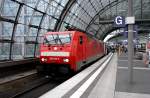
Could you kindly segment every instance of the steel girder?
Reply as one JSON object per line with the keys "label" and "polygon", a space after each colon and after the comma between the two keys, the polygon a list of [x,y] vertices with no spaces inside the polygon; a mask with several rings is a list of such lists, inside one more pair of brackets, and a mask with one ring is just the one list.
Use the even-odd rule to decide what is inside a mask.
{"label": "steel girder", "polygon": [[[66,17],[68,12],[73,5],[74,4],[78,2],[75,0],[69,0],[65,7],[61,13],[61,14],[59,18],[56,23],[55,28],[54,30],[56,31],[60,31],[59,30],[63,22],[65,17]],[[94,17],[91,18],[93,18],[87,27],[86,30],[87,31],[89,26],[90,26],[93,21],[94,21],[95,17],[97,17],[99,14],[100,13],[106,10],[106,8],[109,9],[112,7],[118,4],[119,3],[123,2],[125,0],[118,1],[120,0],[116,0],[110,3],[110,0],[109,0],[109,4],[101,9]],[[98,30],[96,34],[100,31]],[[103,7],[102,3],[101,1],[101,4]],[[90,0],[88,1],[92,2]],[[107,29],[106,26],[105,29]],[[115,5],[113,5],[114,3]],[[112,11],[111,12],[112,14]]]}
{"label": "steel girder", "polygon": [[19,17],[20,16],[23,5],[24,4],[20,3],[17,14],[15,20],[12,33],[11,40],[10,48],[9,59],[10,61],[12,59],[12,55],[13,47],[14,38],[17,26]]}
{"label": "steel girder", "polygon": [[[105,21],[94,22],[95,25],[104,24],[113,24],[114,22],[114,20],[103,20]],[[138,24],[146,23],[150,23],[150,19],[135,19],[135,22]]]}
{"label": "steel girder", "polygon": [[68,2],[62,11],[59,17],[59,18],[56,23],[55,26],[54,30],[57,31],[59,30],[62,24],[64,19],[66,16],[68,12],[72,6],[76,1],[77,0],[69,0]]}
{"label": "steel girder", "polygon": [[[43,22],[45,17],[46,17],[46,13],[44,13],[43,13],[40,23],[38,27],[38,29],[35,42],[34,53],[34,58],[36,55],[36,51],[38,40],[39,35],[41,28],[41,26]],[[47,12],[49,6],[48,4],[45,10],[45,12]]]}
{"label": "steel girder", "polygon": [[[150,19],[137,19],[135,20],[136,24],[141,24],[150,23]],[[107,31],[105,35],[103,32],[101,39],[103,39],[111,32],[115,30],[120,29],[118,28],[111,27],[108,29],[111,29]],[[98,24],[113,24],[114,22],[114,20],[107,20],[105,21],[100,21],[94,24],[100,25]]]}
{"label": "steel girder", "polygon": [[[86,28],[88,29],[90,25],[94,24],[95,25],[99,25],[102,24],[100,25],[104,24],[102,25],[108,24],[112,24],[115,22],[112,20],[102,20],[98,22],[93,22],[97,19],[95,18],[93,18],[93,21],[92,19],[88,27]],[[140,6],[141,12],[141,19],[136,19],[136,23],[138,24],[149,23],[150,21],[150,19],[142,19],[143,17],[142,18],[143,14],[142,16],[143,12],[143,9],[142,11],[143,5],[142,6],[143,2],[142,0],[141,1],[141,8]],[[124,0],[118,1],[120,0],[117,0],[111,3],[108,4],[111,4],[106,6],[106,9],[108,8],[108,9],[116,5],[120,3],[124,2]],[[106,11],[104,11],[105,9],[105,8],[103,9],[96,15],[94,16],[96,17],[100,17],[99,13],[102,13]],[[106,38],[107,32],[106,34],[102,34],[102,37],[101,37],[103,40],[105,36]],[[116,8],[116,14],[117,12],[117,6]],[[116,2],[116,4],[114,5],[113,4]],[[107,6],[110,6],[109,8]],[[112,4],[113,6],[111,6]],[[97,29],[99,30],[101,29]],[[110,1],[111,0],[109,0],[109,1]],[[108,31],[109,31],[109,30],[108,29]],[[111,30],[110,29],[110,31],[111,31]],[[99,32],[100,31],[98,31],[98,32]],[[95,36],[96,36],[96,35],[95,34]],[[104,35],[104,36],[103,37],[103,35]]]}
{"label": "steel girder", "polygon": [[[113,21],[110,21],[110,20],[104,20],[99,22],[99,23],[95,23],[95,20],[100,17],[100,14],[104,13],[107,10],[119,4],[119,3],[125,2],[125,0],[121,0],[120,2],[119,0],[116,0],[110,3],[109,1],[109,4],[107,6],[103,7],[103,9],[101,9],[94,17],[91,21],[88,26],[87,26],[86,31],[88,31],[89,28],[90,28],[91,25],[94,24],[94,25],[99,25],[103,23],[103,24],[108,24],[109,23],[109,24],[112,24]],[[101,29],[98,29],[98,31],[97,32],[99,32],[99,30],[101,30]],[[116,8],[116,13],[117,13],[117,8]],[[105,27],[105,29],[109,29]],[[106,34],[102,34],[102,36]],[[102,39],[105,39],[102,37],[100,39],[102,38]],[[111,13],[112,16],[112,13]],[[96,17],[98,17],[96,18]],[[103,22],[101,23],[101,22]],[[104,33],[104,31],[103,32]],[[104,25],[105,26],[105,25]],[[109,30],[108,30],[109,31]],[[111,31],[111,30],[110,30]],[[97,34],[97,33],[96,33]],[[96,35],[95,35],[96,36]]]}

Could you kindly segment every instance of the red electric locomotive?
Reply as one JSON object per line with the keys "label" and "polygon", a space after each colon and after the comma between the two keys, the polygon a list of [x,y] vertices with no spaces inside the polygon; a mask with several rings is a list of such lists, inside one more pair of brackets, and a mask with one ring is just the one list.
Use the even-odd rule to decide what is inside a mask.
{"label": "red electric locomotive", "polygon": [[[44,40],[40,47],[40,62],[44,64],[51,69],[52,65],[54,67],[56,67],[64,65],[68,68],[75,72],[85,65],[101,57],[105,54],[105,47],[103,42],[96,39],[82,32],[78,31],[66,31],[62,32],[49,32],[44,35]],[[49,69],[47,68],[46,68],[47,70]]]}

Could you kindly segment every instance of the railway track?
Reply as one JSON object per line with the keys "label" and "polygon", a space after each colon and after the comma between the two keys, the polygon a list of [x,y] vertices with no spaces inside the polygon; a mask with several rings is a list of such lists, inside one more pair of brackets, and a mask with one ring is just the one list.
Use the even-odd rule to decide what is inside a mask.
{"label": "railway track", "polygon": [[36,70],[30,70],[28,71],[16,74],[11,75],[1,78],[0,79],[0,85],[10,82],[14,81],[18,79],[24,78],[38,73],[37,72]]}
{"label": "railway track", "polygon": [[[40,96],[48,91],[52,89],[61,83],[65,81],[74,75],[75,74],[71,75],[66,76],[68,77],[64,76],[63,78],[63,76],[59,76],[47,77],[37,74],[36,70],[30,70],[32,71],[25,72],[21,74],[16,75],[8,77],[5,78],[7,79],[0,79],[0,98],[36,98]],[[93,62],[91,63],[81,70],[79,72],[90,66],[90,65],[95,62]],[[96,59],[95,63],[97,61]],[[15,78],[12,78],[13,77]],[[17,77],[19,78],[16,78]]]}
{"label": "railway track", "polygon": [[35,89],[37,89],[37,88],[49,83],[50,81],[50,79],[43,77],[45,78],[42,78],[38,80],[32,82],[29,87],[25,87],[24,89],[9,97],[10,98],[19,98],[25,94]]}
{"label": "railway track", "polygon": [[[6,77],[10,79],[0,79],[4,81],[0,81],[0,98],[36,98],[38,97],[47,91],[50,90],[56,86],[69,78],[70,77],[65,77],[61,78],[57,77],[56,78],[52,77],[47,77],[40,75],[33,71],[33,73],[29,72],[31,74],[26,74],[26,76],[21,75],[23,76],[19,78],[16,78],[15,77],[19,77],[19,76],[8,77]],[[33,94],[35,90],[36,91],[38,92],[35,94]],[[23,97],[25,96],[31,96],[29,97]],[[39,91],[36,90],[41,90]],[[14,79],[13,78],[13,77],[15,78]]]}

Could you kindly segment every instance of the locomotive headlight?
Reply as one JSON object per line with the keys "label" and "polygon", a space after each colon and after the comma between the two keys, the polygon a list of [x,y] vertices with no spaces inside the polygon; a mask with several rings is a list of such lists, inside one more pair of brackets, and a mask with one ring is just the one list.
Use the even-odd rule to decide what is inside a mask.
{"label": "locomotive headlight", "polygon": [[45,59],[43,58],[40,60],[44,62]]}
{"label": "locomotive headlight", "polygon": [[65,59],[67,58],[63,59],[64,62],[69,62],[69,59]]}
{"label": "locomotive headlight", "polygon": [[48,60],[46,58],[42,58],[41,61],[43,61],[43,62]]}

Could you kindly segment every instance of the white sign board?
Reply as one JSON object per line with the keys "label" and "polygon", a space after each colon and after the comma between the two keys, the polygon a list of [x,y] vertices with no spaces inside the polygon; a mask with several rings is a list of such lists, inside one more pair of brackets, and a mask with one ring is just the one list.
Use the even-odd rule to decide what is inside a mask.
{"label": "white sign board", "polygon": [[125,22],[125,24],[135,24],[135,17],[126,17]]}

